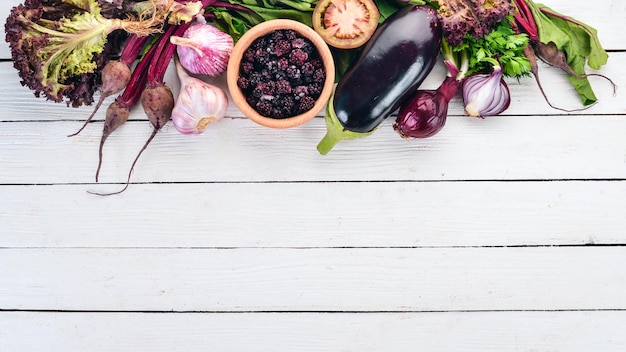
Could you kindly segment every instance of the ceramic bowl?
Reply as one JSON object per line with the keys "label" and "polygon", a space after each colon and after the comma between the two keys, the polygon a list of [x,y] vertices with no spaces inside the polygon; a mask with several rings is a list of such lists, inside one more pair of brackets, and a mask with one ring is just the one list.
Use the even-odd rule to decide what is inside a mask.
{"label": "ceramic bowl", "polygon": [[[263,126],[274,128],[289,128],[303,124],[317,115],[326,105],[334,87],[335,69],[333,58],[330,49],[323,39],[311,28],[300,22],[287,19],[277,19],[260,23],[250,29],[238,40],[231,53],[227,70],[227,85],[233,101],[246,117]],[[267,35],[277,30],[294,30],[301,36],[309,40],[315,47],[324,66],[326,77],[320,95],[311,109],[304,113],[290,117],[282,118],[276,118],[263,116],[247,103],[246,97],[237,84],[239,76],[242,59],[245,52],[256,39]]]}

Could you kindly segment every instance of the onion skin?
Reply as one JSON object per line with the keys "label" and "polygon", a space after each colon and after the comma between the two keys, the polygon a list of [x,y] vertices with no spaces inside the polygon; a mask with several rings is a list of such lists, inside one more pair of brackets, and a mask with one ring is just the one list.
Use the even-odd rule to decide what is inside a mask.
{"label": "onion skin", "polygon": [[463,85],[463,96],[465,108],[465,112],[470,116],[483,118],[489,116],[499,115],[509,107],[510,103],[510,92],[508,86],[504,80],[501,68],[497,65],[491,74],[476,74],[466,78]]}
{"label": "onion skin", "polygon": [[401,106],[396,119],[393,125],[394,130],[404,139],[415,138],[426,138],[436,135],[446,124],[449,102],[461,86],[461,82],[453,77],[448,76],[437,90],[420,90],[405,103]]}

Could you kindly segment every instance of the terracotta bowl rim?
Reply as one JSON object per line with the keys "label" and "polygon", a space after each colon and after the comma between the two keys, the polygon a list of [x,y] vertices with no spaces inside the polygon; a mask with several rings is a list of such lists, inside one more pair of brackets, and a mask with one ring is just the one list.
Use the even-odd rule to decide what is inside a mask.
{"label": "terracotta bowl rim", "polygon": [[[247,31],[236,43],[231,53],[227,68],[227,83],[230,95],[236,105],[246,117],[263,126],[275,128],[290,128],[306,123],[318,114],[326,105],[334,88],[335,66],[331,51],[327,44],[319,34],[312,28],[298,21],[287,19],[274,19],[256,25]],[[326,79],[321,93],[312,109],[302,114],[286,118],[274,118],[263,116],[247,103],[245,97],[237,85],[237,81],[242,58],[245,51],[256,39],[279,29],[291,29],[296,31],[301,35],[311,41],[316,48],[323,63],[326,73]]]}

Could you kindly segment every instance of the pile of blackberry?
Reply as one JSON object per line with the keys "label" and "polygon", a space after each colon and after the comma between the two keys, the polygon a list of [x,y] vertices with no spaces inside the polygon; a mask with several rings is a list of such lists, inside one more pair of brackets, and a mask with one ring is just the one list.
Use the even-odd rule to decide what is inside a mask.
{"label": "pile of blackberry", "polygon": [[280,29],[256,39],[245,51],[241,63],[237,84],[246,98],[248,104],[263,116],[273,118],[285,118],[295,116],[310,110],[314,105],[323,88],[326,77],[322,61],[316,48],[309,40],[303,37],[294,30]]}

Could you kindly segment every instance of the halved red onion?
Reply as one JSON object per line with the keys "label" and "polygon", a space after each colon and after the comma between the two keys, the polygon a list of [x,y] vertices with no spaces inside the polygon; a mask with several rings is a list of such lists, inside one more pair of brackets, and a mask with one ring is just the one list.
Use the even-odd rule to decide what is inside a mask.
{"label": "halved red onion", "polygon": [[493,116],[498,115],[507,109],[510,103],[510,94],[509,89],[506,83],[503,79],[502,71],[500,66],[496,66],[491,74],[475,74],[465,79],[463,86],[463,96],[466,113],[471,116],[483,118],[487,116]]}

